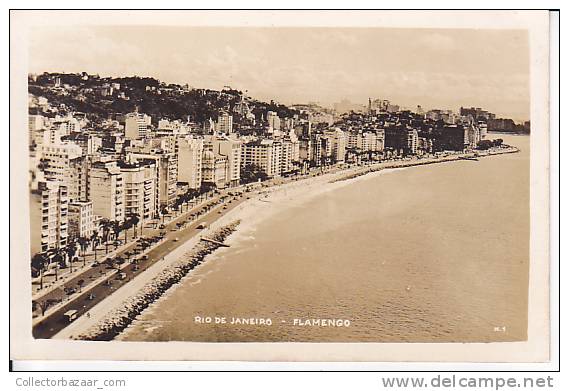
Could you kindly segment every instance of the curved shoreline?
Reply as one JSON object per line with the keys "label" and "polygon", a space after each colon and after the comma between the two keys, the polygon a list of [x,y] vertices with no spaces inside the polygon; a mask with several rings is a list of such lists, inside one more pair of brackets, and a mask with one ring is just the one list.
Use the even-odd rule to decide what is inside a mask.
{"label": "curved shoreline", "polygon": [[504,154],[515,153],[519,152],[518,148],[510,146],[506,146],[496,149],[490,149],[486,151],[476,151],[476,153],[465,153],[435,158],[429,158],[418,160],[403,161],[383,162],[364,169],[358,172],[332,180],[331,183],[352,179],[367,174],[384,170],[417,166],[450,162],[468,159],[473,159]]}
{"label": "curved shoreline", "polygon": [[[118,307],[111,310],[100,322],[72,339],[92,341],[111,341],[130,325],[135,319],[140,314],[174,285],[180,282],[194,268],[204,262],[206,256],[214,252],[221,244],[201,241],[191,251],[191,255],[185,259],[181,259],[175,264],[170,265],[163,269],[154,280],[147,284],[135,295],[126,300]],[[236,221],[218,229],[208,236],[221,243],[235,231],[240,222]]]}

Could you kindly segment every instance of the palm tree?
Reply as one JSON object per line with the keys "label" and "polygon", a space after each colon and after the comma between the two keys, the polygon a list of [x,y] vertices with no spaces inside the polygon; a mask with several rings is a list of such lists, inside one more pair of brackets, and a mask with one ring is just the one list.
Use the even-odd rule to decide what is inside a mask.
{"label": "palm tree", "polygon": [[132,226],[129,220],[127,219],[121,224],[121,228],[124,232],[125,236],[124,238],[125,244],[127,241],[127,233],[128,229]]}
{"label": "palm tree", "polygon": [[137,226],[140,220],[140,218],[136,215],[132,214],[134,215],[130,215],[128,219],[129,219],[131,226],[132,224],[134,236],[135,238],[137,235]]}
{"label": "palm tree", "polygon": [[32,269],[34,269],[38,271],[40,276],[40,289],[43,289],[43,274],[45,267],[49,260],[48,256],[44,253],[40,253],[42,254],[35,254],[32,258],[31,263]]}
{"label": "palm tree", "polygon": [[168,208],[164,206],[163,207],[162,205],[161,210],[162,223],[164,223],[164,219],[168,212]]}
{"label": "palm tree", "polygon": [[83,262],[83,266],[85,266],[86,262],[86,250],[89,242],[89,238],[85,237],[79,237],[78,240],[79,245],[82,252]]}
{"label": "palm tree", "polygon": [[[116,241],[119,237],[121,229],[122,228],[120,222],[116,220],[112,221],[112,227],[115,237],[115,249],[117,248]],[[125,239],[125,244],[126,242],[126,237]]]}
{"label": "palm tree", "polygon": [[61,263],[65,261],[63,256],[60,251],[58,251],[53,258],[53,262],[54,260],[56,263],[56,267],[54,268],[55,272],[55,280],[58,281],[58,270],[61,265]]}
{"label": "palm tree", "polygon": [[103,241],[105,244],[105,254],[108,254],[108,246],[109,234],[111,230],[111,224],[109,220],[105,218],[101,220],[100,225],[102,227],[103,233],[102,237]]}
{"label": "palm tree", "polygon": [[70,241],[63,249],[68,258],[70,267],[70,273],[74,272],[73,271],[72,266],[73,268],[73,258],[77,251],[77,245],[75,241]]}
{"label": "palm tree", "polygon": [[99,240],[98,232],[96,231],[94,231],[91,236],[91,243],[93,247],[94,252],[95,260],[97,259],[97,247]]}

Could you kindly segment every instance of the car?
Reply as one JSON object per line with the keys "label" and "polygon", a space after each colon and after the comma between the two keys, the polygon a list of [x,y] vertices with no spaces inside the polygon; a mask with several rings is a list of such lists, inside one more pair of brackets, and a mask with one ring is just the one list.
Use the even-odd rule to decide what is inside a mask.
{"label": "car", "polygon": [[141,259],[146,260],[148,260],[148,255],[143,255],[141,258]]}
{"label": "car", "polygon": [[117,276],[118,281],[119,280],[123,280],[126,279],[127,276],[126,273],[122,272],[119,272]]}
{"label": "car", "polygon": [[94,261],[91,265],[91,267],[96,267],[100,265],[101,264],[97,261]]}
{"label": "car", "polygon": [[69,295],[73,294],[77,292],[77,289],[73,287],[69,288],[64,288],[64,292],[68,295]]}
{"label": "car", "polygon": [[177,237],[173,239],[174,242],[178,242],[179,240],[179,238]]}

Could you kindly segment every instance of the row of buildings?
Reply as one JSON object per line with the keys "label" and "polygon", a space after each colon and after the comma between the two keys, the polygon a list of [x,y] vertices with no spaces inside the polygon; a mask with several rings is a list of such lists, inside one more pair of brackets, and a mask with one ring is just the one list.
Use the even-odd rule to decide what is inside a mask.
{"label": "row of buildings", "polygon": [[[301,114],[281,119],[276,112],[267,112],[261,129],[248,135],[233,131],[233,116],[229,110],[221,111],[216,121],[209,120],[202,124],[159,118],[136,112],[118,116],[102,128],[92,128],[84,114],[59,111],[47,102],[35,102],[41,109],[29,117],[30,153],[30,177],[33,205],[38,213],[32,213],[32,244],[34,253],[64,246],[70,239],[89,236],[98,229],[101,221],[122,222],[134,215],[144,224],[158,218],[168,210],[175,207],[180,195],[190,190],[235,187],[243,181],[245,171],[255,170],[270,178],[305,171],[312,167],[406,155],[417,155],[443,150],[462,150],[475,147],[486,134],[485,124],[470,114],[449,120],[444,113],[420,113],[402,112],[388,101],[370,101],[368,113],[351,113],[338,120],[314,104],[296,106],[295,111]],[[245,101],[237,109],[249,114]]]}

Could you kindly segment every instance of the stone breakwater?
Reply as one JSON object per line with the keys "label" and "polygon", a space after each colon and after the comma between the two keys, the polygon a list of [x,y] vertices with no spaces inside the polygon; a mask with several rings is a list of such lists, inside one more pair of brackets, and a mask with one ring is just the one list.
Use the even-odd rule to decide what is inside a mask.
{"label": "stone breakwater", "polygon": [[214,252],[237,228],[240,222],[235,221],[206,236],[220,243],[200,241],[191,251],[188,255],[174,264],[167,267],[159,273],[153,281],[145,285],[137,294],[125,301],[117,308],[113,310],[100,322],[83,333],[72,339],[94,341],[108,341],[112,340],[131,324],[137,316],[165,293],[171,287],[176,284],[192,270],[203,262],[206,256]]}
{"label": "stone breakwater", "polygon": [[390,169],[410,167],[448,162],[462,160],[466,158],[473,159],[495,155],[514,153],[519,152],[519,149],[511,146],[502,146],[504,147],[483,151],[479,151],[475,154],[471,153],[453,155],[436,158],[431,158],[419,160],[401,161],[386,162],[362,169],[356,172],[345,175],[330,181],[330,183],[339,182],[352,179],[375,172]]}

